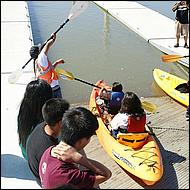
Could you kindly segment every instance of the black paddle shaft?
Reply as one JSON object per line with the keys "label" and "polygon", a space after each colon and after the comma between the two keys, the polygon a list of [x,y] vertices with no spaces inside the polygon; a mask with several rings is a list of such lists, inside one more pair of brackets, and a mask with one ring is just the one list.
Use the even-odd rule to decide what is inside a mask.
{"label": "black paddle shaft", "polygon": [[[58,33],[69,20],[68,18],[61,26],[60,24],[60,27],[53,33],[56,34],[57,34],[57,31]],[[51,39],[52,39],[52,36],[48,38],[48,39],[43,46]]]}
{"label": "black paddle shaft", "polygon": [[100,89],[102,88],[93,84],[80,79],[76,78],[73,79],[81,82],[92,86]]}
{"label": "black paddle shaft", "polygon": [[25,67],[33,58],[32,57],[25,63],[26,64],[22,66],[22,69],[26,68]]}
{"label": "black paddle shaft", "polygon": [[[60,31],[63,27],[69,20],[68,18],[61,26],[60,24],[60,27],[54,32],[55,34]],[[49,37],[46,41],[41,47],[41,49],[45,46],[48,41],[52,39],[52,35],[51,37]],[[33,59],[31,58],[25,63],[26,64],[22,66],[22,69],[24,69],[28,63]]]}

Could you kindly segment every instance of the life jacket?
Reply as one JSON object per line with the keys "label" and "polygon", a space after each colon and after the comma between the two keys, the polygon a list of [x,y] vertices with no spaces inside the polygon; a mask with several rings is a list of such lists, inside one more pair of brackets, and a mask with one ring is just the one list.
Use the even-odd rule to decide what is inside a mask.
{"label": "life jacket", "polygon": [[188,24],[189,23],[189,19],[187,18],[189,18],[188,14],[189,8],[185,6],[179,6],[176,13],[176,20],[177,20],[182,24]]}
{"label": "life jacket", "polygon": [[58,77],[55,71],[53,66],[51,64],[49,60],[48,61],[48,65],[47,67],[43,67],[38,64],[37,63],[39,75],[38,76],[39,78],[46,81],[51,85],[52,81],[54,80],[58,80]]}
{"label": "life jacket", "polygon": [[111,96],[110,98],[109,105],[110,113],[115,115],[116,114],[117,114],[121,107],[121,102],[124,96],[124,93],[122,92],[111,92]]}
{"label": "life jacket", "polygon": [[132,133],[133,132],[145,132],[146,116],[146,114],[141,115],[143,116],[139,116],[129,115],[128,120],[128,126],[127,131]]}

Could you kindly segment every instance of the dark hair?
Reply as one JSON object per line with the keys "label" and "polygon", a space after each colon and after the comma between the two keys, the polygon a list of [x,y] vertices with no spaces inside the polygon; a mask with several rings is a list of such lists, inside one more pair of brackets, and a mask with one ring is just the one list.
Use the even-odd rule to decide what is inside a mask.
{"label": "dark hair", "polygon": [[27,85],[19,110],[18,119],[17,117],[18,126],[19,144],[22,144],[23,147],[26,148],[26,142],[29,135],[37,124],[43,121],[42,112],[42,107],[45,102],[51,98],[52,98],[52,88],[46,81],[39,79],[32,81]]}
{"label": "dark hair", "polygon": [[112,85],[112,91],[115,92],[122,92],[123,89],[122,84],[121,84],[118,82],[114,82]]}
{"label": "dark hair", "polygon": [[52,127],[55,126],[56,123],[62,120],[63,114],[64,114],[66,110],[68,110],[70,106],[69,102],[68,102],[65,100],[61,98],[53,98],[47,101],[46,102],[43,106],[42,109],[42,113],[44,121],[50,126]]}
{"label": "dark hair", "polygon": [[60,135],[61,140],[68,144],[72,146],[74,146],[76,142],[80,139],[85,138],[90,138],[93,134],[94,136],[95,132],[98,128],[98,121],[95,115],[92,114],[88,109],[81,107],[76,107],[78,108],[73,108],[65,112],[65,113],[62,120],[61,137]]}
{"label": "dark hair", "polygon": [[31,47],[29,52],[31,57],[32,59],[33,57],[33,70],[36,78],[36,62],[35,64],[37,57],[38,59],[38,56],[41,50],[38,45],[35,45]]}
{"label": "dark hair", "polygon": [[31,57],[34,59],[37,59],[38,55],[39,55],[40,51],[39,47],[36,45],[35,45],[31,47],[29,52]]}
{"label": "dark hair", "polygon": [[122,101],[121,106],[120,113],[125,113],[134,115],[138,114],[140,114],[138,115],[143,114],[144,110],[141,106],[141,102],[137,95],[135,93],[131,92],[126,92]]}

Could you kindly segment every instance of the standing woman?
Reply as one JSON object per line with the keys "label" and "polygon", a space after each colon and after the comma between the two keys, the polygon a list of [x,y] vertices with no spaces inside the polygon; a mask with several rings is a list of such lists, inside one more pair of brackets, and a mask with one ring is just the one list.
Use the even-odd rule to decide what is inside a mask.
{"label": "standing woman", "polygon": [[62,98],[61,90],[57,73],[55,71],[55,67],[60,64],[61,64],[65,63],[63,59],[59,59],[52,64],[48,58],[48,53],[50,49],[54,43],[56,39],[56,34],[52,33],[54,34],[51,34],[51,39],[46,42],[45,42],[43,46],[39,48],[39,46],[35,45],[31,47],[30,51],[30,55],[34,60],[34,71],[35,75],[37,70],[37,77],[48,82],[52,88],[53,92],[53,97],[56,98]]}
{"label": "standing woman", "polygon": [[189,47],[187,43],[188,42],[189,26],[189,2],[187,1],[180,1],[176,3],[175,4],[172,8],[173,13],[174,12],[176,11],[176,18],[175,16],[176,22],[175,20],[176,28],[176,36],[177,42],[174,46],[175,48],[179,47],[179,41],[181,34],[182,36],[183,34],[185,43],[184,44],[184,48],[188,48]]}
{"label": "standing woman", "polygon": [[31,81],[27,86],[19,109],[19,113],[17,118],[18,126],[19,145],[21,148],[22,153],[25,159],[27,160],[26,149],[26,144],[28,137],[33,130],[36,125],[43,121],[42,112],[42,107],[47,100],[51,99],[53,95],[51,86],[45,81],[40,79],[36,79],[38,80]]}

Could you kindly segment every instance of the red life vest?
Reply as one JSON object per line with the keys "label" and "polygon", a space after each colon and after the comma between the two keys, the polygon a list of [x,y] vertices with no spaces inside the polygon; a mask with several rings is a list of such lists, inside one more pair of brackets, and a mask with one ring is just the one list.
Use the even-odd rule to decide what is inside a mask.
{"label": "red life vest", "polygon": [[48,61],[48,65],[47,67],[43,67],[38,64],[37,64],[39,71],[39,75],[37,76],[41,79],[47,81],[51,86],[51,82],[54,80],[58,80],[58,77],[55,71],[53,66],[51,64],[49,60]]}
{"label": "red life vest", "polygon": [[145,132],[146,116],[146,114],[144,114],[144,115],[140,117],[141,116],[135,116],[129,115],[128,120],[128,126],[127,131],[130,132]]}

